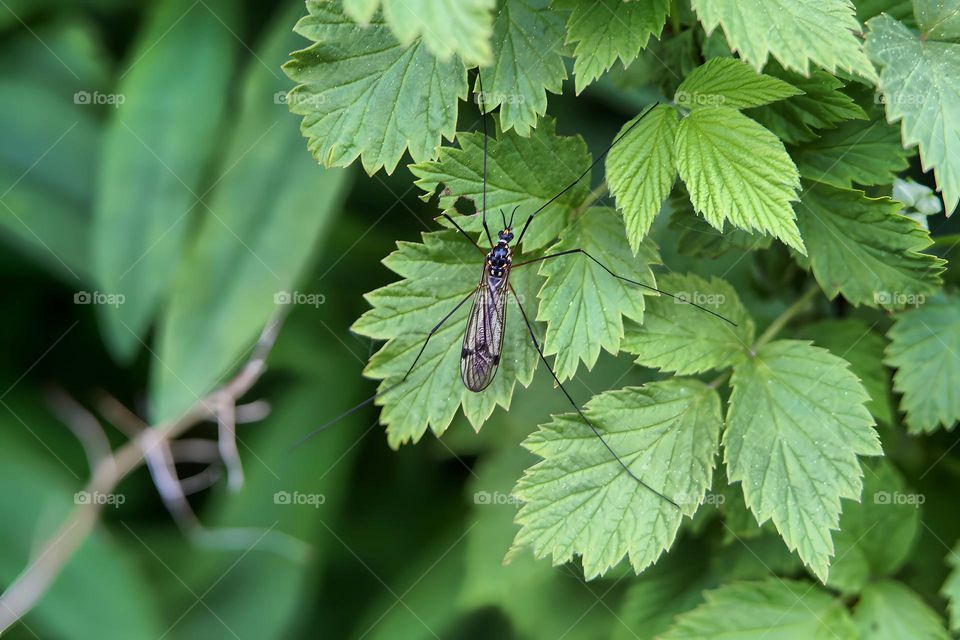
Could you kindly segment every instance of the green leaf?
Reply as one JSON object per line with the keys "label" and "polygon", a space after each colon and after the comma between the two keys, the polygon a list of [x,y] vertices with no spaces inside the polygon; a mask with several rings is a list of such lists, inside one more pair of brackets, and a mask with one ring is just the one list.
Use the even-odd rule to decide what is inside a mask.
{"label": "green leaf", "polygon": [[576,92],[580,92],[612,67],[618,57],[625,67],[632,62],[646,45],[650,36],[659,36],[670,10],[670,0],[645,0],[641,2],[625,2],[621,0],[598,0],[591,2],[572,2],[568,0],[555,1],[553,5],[573,10],[567,22],[567,44],[574,44]]}
{"label": "green leaf", "polygon": [[940,592],[948,601],[947,607],[949,614],[951,631],[955,632],[960,631],[960,542],[948,555],[947,563],[952,569]]}
{"label": "green leaf", "polygon": [[950,40],[960,38],[960,0],[914,0],[914,14],[919,28],[923,34],[925,39],[942,40]]}
{"label": "green leaf", "polygon": [[724,106],[735,109],[756,107],[801,94],[801,90],[777,78],[757,72],[744,62],[733,58],[713,58],[686,76],[676,91],[674,100],[676,104],[689,107],[702,106]]}
{"label": "green leaf", "polygon": [[482,71],[487,81],[487,93],[484,97],[484,107],[488,111],[500,106],[500,124],[504,131],[515,129],[521,136],[528,136],[537,122],[537,117],[545,114],[547,106],[547,91],[558,94],[562,92],[562,84],[567,75],[560,49],[564,35],[563,16],[548,8],[549,0],[511,0],[504,4],[494,24],[493,41],[497,53],[491,69]]}
{"label": "green leaf", "polygon": [[448,61],[455,54],[470,66],[490,64],[492,57],[490,41],[493,20],[492,13],[497,0],[343,0],[343,12],[353,20],[366,27],[373,21],[378,7],[382,4],[382,19],[405,48],[420,37],[431,54],[442,61]]}
{"label": "green leaf", "polygon": [[870,80],[876,80],[876,75],[855,34],[861,30],[855,17],[853,5],[847,0],[692,0],[692,5],[708,34],[721,25],[731,47],[739,52],[742,58],[760,71],[771,55],[785,67],[807,75],[810,61],[833,73],[838,68],[859,74]]}
{"label": "green leaf", "polygon": [[886,340],[880,335],[873,331],[873,327],[860,319],[850,317],[841,319],[827,319],[802,328],[801,337],[813,340],[819,346],[827,349],[850,364],[850,369],[863,383],[871,398],[866,406],[878,421],[887,425],[893,425],[893,408],[890,373],[882,361]]}
{"label": "green leaf", "polygon": [[906,413],[906,422],[912,434],[933,433],[941,426],[951,431],[960,417],[960,394],[956,393],[960,380],[960,303],[956,299],[937,296],[918,307],[899,315],[888,333],[890,343],[886,351],[885,364],[897,369],[894,378],[894,389],[903,395],[899,408]]}
{"label": "green leaf", "polygon": [[532,547],[535,557],[551,556],[555,566],[581,555],[585,576],[589,579],[606,572],[626,555],[636,573],[653,563],[675,540],[683,515],[691,516],[703,500],[711,480],[722,420],[718,393],[695,380],[676,379],[599,394],[586,404],[585,413],[611,446],[638,477],[682,506],[680,510],[631,479],[600,441],[576,414],[559,415],[525,440],[524,446],[544,459],[526,471],[513,492],[524,503],[515,520],[522,526],[514,542],[516,547]]}
{"label": "green leaf", "polygon": [[297,152],[302,142],[295,123],[273,97],[283,90],[284,80],[272,71],[296,42],[287,25],[278,23],[252,61],[244,79],[242,102],[220,173],[222,177],[209,203],[214,213],[204,219],[192,250],[183,262],[158,333],[157,355],[151,373],[152,412],[157,420],[171,418],[188,408],[235,368],[277,308],[277,296],[289,292],[315,252],[318,238],[338,209],[348,182],[347,171],[319,169],[305,154]]}
{"label": "green leaf", "polygon": [[[384,265],[404,279],[368,293],[365,297],[372,306],[352,327],[355,332],[387,343],[371,358],[365,372],[367,376],[384,381],[378,386],[381,391],[398,383],[413,362],[430,330],[466,296],[475,288],[483,268],[482,258],[460,234],[450,231],[423,234],[423,243],[399,242],[397,250],[384,259]],[[419,363],[402,386],[378,398],[377,403],[383,406],[379,422],[387,426],[388,443],[395,448],[406,442],[418,442],[429,426],[437,436],[446,430],[460,406],[472,425],[478,429],[498,405],[508,409],[517,380],[525,386],[530,383],[538,358],[514,299],[508,298],[506,327],[499,371],[490,386],[481,394],[469,392],[460,381],[459,366],[463,334],[469,303],[449,318],[429,341]],[[514,271],[509,280],[525,305],[524,310],[532,319],[537,290],[542,281],[533,268]]]}
{"label": "green leaf", "polygon": [[[458,99],[467,96],[466,69],[457,57],[444,62],[433,57],[422,40],[417,39],[404,46],[395,39],[380,16],[367,27],[356,26],[335,3],[311,0],[306,4],[310,13],[296,24],[295,31],[316,43],[308,48],[294,53],[283,69],[298,85],[288,96],[290,111],[304,117],[301,129],[315,158],[325,166],[348,166],[359,156],[365,170],[371,175],[383,167],[391,174],[407,149],[415,162],[435,157],[443,137],[453,139],[456,127]],[[454,32],[445,25],[444,32]]]}
{"label": "green leaf", "polygon": [[912,220],[899,214],[901,204],[887,198],[870,199],[861,191],[839,189],[823,184],[813,184],[806,189],[797,208],[799,226],[808,247],[810,263],[814,274],[824,293],[832,300],[839,292],[856,307],[862,304],[873,307],[898,308],[921,299],[939,286],[944,263],[941,259],[921,251],[932,244],[929,233]]}
{"label": "green leaf", "polygon": [[[610,190],[623,214],[631,249],[635,255],[649,231],[655,217],[671,190],[677,175],[674,142],[679,121],[677,111],[668,105],[659,105],[631,120],[622,127],[616,138],[617,143],[608,154],[605,167]],[[624,136],[624,132],[642,117],[643,121]]]}
{"label": "green leaf", "polygon": [[[585,600],[582,583],[525,553],[505,560],[504,551],[509,548],[518,528],[513,520],[517,510],[516,501],[509,495],[515,481],[531,463],[534,456],[514,442],[511,435],[501,448],[480,458],[469,486],[472,500],[470,520],[476,523],[465,536],[466,559],[458,605],[460,610],[475,610],[484,607],[496,607],[509,618],[512,629],[518,637],[537,638],[558,638],[569,632],[568,638],[595,638],[609,629],[609,611],[591,598]],[[502,433],[496,437],[502,440]]]}
{"label": "green leaf", "polygon": [[947,640],[949,636],[939,616],[923,600],[916,592],[899,582],[892,580],[884,580],[866,585],[854,610],[853,619],[860,633],[860,637],[872,640],[898,640],[904,638],[922,638],[930,640],[940,639]]}
{"label": "green leaf", "polygon": [[672,211],[668,227],[678,232],[677,249],[681,254],[694,257],[719,258],[736,249],[755,250],[770,248],[773,238],[763,235],[755,235],[732,226],[724,225],[724,231],[718,231],[694,211],[685,190],[682,193],[670,198],[670,203]]}
{"label": "green leaf", "polygon": [[[645,296],[652,294],[650,290],[615,278],[602,267],[585,255],[573,254],[543,262],[539,271],[547,279],[538,295],[540,301],[537,319],[548,322],[544,349],[545,355],[555,355],[554,371],[561,380],[572,378],[581,360],[592,369],[602,348],[612,354],[618,353],[624,333],[623,317],[642,323],[644,316]],[[560,239],[547,253],[556,253],[577,248],[582,248],[618,276],[655,286],[654,275],[649,266],[660,262],[656,247],[651,240],[642,245],[636,259],[631,252],[624,234],[622,221],[613,209],[596,207],[588,210],[560,235]]]}
{"label": "green leaf", "polygon": [[891,184],[896,175],[909,167],[907,158],[910,154],[901,146],[899,131],[894,127],[878,121],[870,122],[856,121],[842,124],[836,128],[825,132],[816,140],[802,144],[791,152],[801,174],[805,178],[848,189],[855,183],[866,186]]}
{"label": "green leaf", "polygon": [[920,525],[919,496],[911,492],[900,473],[887,461],[879,460],[871,464],[864,464],[865,471],[863,497],[861,502],[846,505],[840,521],[840,529],[833,536],[837,557],[832,566],[828,583],[831,587],[847,593],[859,593],[871,577],[893,575],[904,565],[909,556]]}
{"label": "green leaf", "polygon": [[675,624],[664,634],[659,637],[663,640],[704,640],[727,638],[746,640],[776,637],[781,638],[854,640],[858,636],[843,603],[824,591],[806,582],[772,578],[762,582],[736,582],[705,593],[706,602],[693,610],[678,616]]}
{"label": "green leaf", "polygon": [[[523,138],[515,132],[497,132],[488,143],[488,174],[486,204],[490,229],[502,224],[500,209],[509,216],[514,207],[518,207],[516,219],[518,225],[572,182],[589,167],[591,160],[585,143],[580,136],[560,137],[555,135],[555,120],[545,117],[529,138]],[[440,206],[452,216],[456,215],[455,202],[462,197],[472,200],[478,211],[482,211],[483,173],[483,135],[479,133],[460,133],[457,138],[460,147],[443,147],[437,160],[413,165],[408,168],[419,179],[415,182],[426,194],[428,200],[441,183],[446,189],[440,195]],[[537,215],[523,240],[522,247],[526,252],[541,248],[554,239],[565,226],[569,215],[584,202],[589,192],[587,185],[579,182]],[[481,215],[458,220],[465,230],[482,233]],[[480,235],[481,242],[486,243],[486,235]]]}
{"label": "green leaf", "polygon": [[784,70],[772,62],[766,69],[767,73],[776,76],[802,91],[802,95],[794,96],[778,102],[751,110],[748,114],[773,132],[786,143],[794,144],[815,139],[819,135],[812,130],[830,128],[848,120],[868,120],[867,114],[851,97],[842,92],[843,82],[823,70],[816,69],[807,77],[798,73]]}
{"label": "green leaf", "polygon": [[[216,137],[227,98],[237,41],[227,25],[236,19],[229,7],[216,5],[218,14],[189,0],[167,0],[157,4],[136,44],[116,91],[124,100],[114,111],[105,135],[93,219],[93,265],[99,289],[124,299],[121,305],[97,305],[105,340],[115,358],[128,362],[140,348],[156,310],[175,278],[184,237],[189,227],[191,209],[198,206],[201,216],[215,215],[198,203],[204,191],[200,184],[217,143]],[[191,64],[184,64],[184,50],[190,50]]]}
{"label": "green leaf", "polygon": [[934,168],[938,186],[943,195],[946,213],[952,212],[960,201],[960,103],[956,99],[960,86],[960,45],[921,39],[907,27],[888,16],[882,15],[870,20],[867,50],[874,61],[882,67],[879,84],[884,95],[887,120],[892,123],[901,121],[901,133],[904,146],[918,145],[924,171]]}
{"label": "green leaf", "polygon": [[864,404],[870,398],[845,361],[804,341],[782,340],[765,345],[757,351],[756,357],[734,368],[724,444],[729,481],[741,481],[746,503],[761,524],[771,518],[790,550],[797,550],[804,563],[823,581],[827,579],[829,560],[834,551],[830,531],[838,527],[842,498],[860,499],[862,471],[857,456],[883,454],[871,417]]}
{"label": "green leaf", "polygon": [[679,546],[674,552],[633,580],[623,596],[622,605],[617,615],[625,624],[615,629],[619,632],[614,635],[615,640],[651,640],[666,630],[672,623],[675,616],[693,608],[703,601],[702,592],[715,585],[716,576],[704,570],[710,559],[703,550],[693,546],[689,547]]}
{"label": "green leaf", "polygon": [[[73,93],[107,85],[108,68],[94,27],[84,21],[72,19],[37,26],[36,33],[24,32],[17,38],[8,38],[3,45],[0,87],[4,99],[0,105],[0,127],[5,133],[5,143],[0,150],[0,223],[7,244],[41,264],[75,290],[95,290],[90,253],[91,211],[97,167],[90,159],[99,157],[103,124],[94,105],[75,105]],[[57,59],[70,61],[76,78]]]}
{"label": "green leaf", "polygon": [[[708,281],[695,275],[670,274],[660,278],[657,288],[673,293],[676,297],[659,296],[648,300],[645,320],[642,325],[629,324],[622,348],[635,355],[638,364],[684,375],[725,368],[737,362],[750,348],[754,339],[754,324],[732,286],[717,277]],[[683,304],[681,300],[693,302],[724,316],[738,325],[736,327],[689,304]]]}
{"label": "green leaf", "polygon": [[729,220],[734,226],[750,231],[759,231],[773,235],[801,253],[807,254],[796,225],[791,203],[796,197],[799,181],[797,170],[780,141],[770,132],[737,111],[726,107],[694,109],[680,124],[676,139],[678,168],[695,208],[714,227],[722,231],[724,221]]}

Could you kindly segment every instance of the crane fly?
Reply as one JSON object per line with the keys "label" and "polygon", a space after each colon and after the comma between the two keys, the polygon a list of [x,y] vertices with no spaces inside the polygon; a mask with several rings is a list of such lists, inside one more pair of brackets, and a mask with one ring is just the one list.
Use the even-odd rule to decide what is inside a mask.
{"label": "crane fly", "polygon": [[[460,357],[460,372],[463,385],[472,392],[481,393],[492,382],[499,368],[507,319],[507,295],[513,296],[537,353],[558,387],[575,411],[630,478],[679,510],[677,503],[639,478],[611,447],[601,433],[582,411],[558,377],[547,359],[534,331],[532,323],[509,280],[512,269],[561,257],[580,254],[598,265],[609,275],[620,280],[674,299],[678,302],[696,307],[733,326],[738,325],[722,315],[696,303],[649,285],[618,275],[584,249],[578,248],[545,255],[514,264],[511,243],[514,239],[513,226],[514,215],[519,207],[514,207],[509,222],[501,209],[503,224],[495,242],[488,226],[486,200],[488,135],[485,110],[481,107],[483,140],[482,226],[491,248],[486,252],[449,214],[441,213],[484,257],[483,268],[478,285],[469,293],[429,331],[416,357],[399,382],[377,393],[304,437],[302,443],[404,383],[419,361],[432,337],[459,309],[472,299],[472,305],[465,328]],[[655,103],[646,110],[592,162],[590,166],[572,182],[529,215],[517,239],[518,246],[536,216],[587,176],[618,142],[628,135],[659,103]],[[482,104],[483,89],[479,69],[476,79],[479,87],[478,104]]]}

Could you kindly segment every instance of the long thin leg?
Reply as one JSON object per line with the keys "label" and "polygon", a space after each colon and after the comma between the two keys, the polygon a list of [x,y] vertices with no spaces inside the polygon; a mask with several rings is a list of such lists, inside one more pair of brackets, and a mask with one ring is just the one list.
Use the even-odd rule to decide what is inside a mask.
{"label": "long thin leg", "polygon": [[431,338],[451,316],[469,300],[474,297],[476,289],[469,293],[442,319],[429,332],[415,359],[399,382],[383,390],[379,391],[360,403],[331,420],[310,432],[298,441],[292,448],[296,449],[315,436],[351,414],[368,405],[377,398],[391,391],[404,383],[418,362]]}
{"label": "long thin leg", "polygon": [[529,215],[516,242],[516,246],[520,244],[526,231],[536,214],[544,209],[573,187],[581,180],[592,172],[597,165],[617,143],[629,134],[631,130],[635,127],[655,108],[659,105],[659,101],[650,107],[621,135],[616,138],[593,162],[584,172],[566,187]]}
{"label": "long thin leg", "polygon": [[738,326],[737,324],[720,314],[688,300],[680,298],[673,294],[645,284],[619,275],[615,273],[588,252],[580,248],[577,248],[543,256],[512,265],[512,270],[522,266],[550,259],[572,254],[581,253],[603,268],[606,272],[614,277],[632,284],[651,290],[702,310],[728,323],[733,326]]}
{"label": "long thin leg", "polygon": [[462,228],[452,217],[445,213],[441,213],[441,216],[445,217],[448,221],[452,223],[456,229],[474,245],[481,254],[486,255],[486,253],[467,232],[465,232]]}
{"label": "long thin leg", "polygon": [[482,216],[483,226],[489,242],[492,247],[494,243],[487,224],[486,217],[487,210],[486,201],[487,179],[488,137],[487,123],[485,107],[486,96],[483,90],[481,74],[479,67],[477,73],[477,77],[479,88],[480,100],[477,102],[481,112],[481,118],[484,136],[483,141],[483,173],[482,196]]}
{"label": "long thin leg", "polygon": [[557,376],[547,360],[536,338],[533,328],[513,287],[510,284],[510,290],[516,301],[535,347],[542,361],[560,389],[566,397],[573,408],[630,477],[644,487],[678,509],[681,508],[676,502],[660,493],[635,475],[610,446],[592,423],[579,408]]}

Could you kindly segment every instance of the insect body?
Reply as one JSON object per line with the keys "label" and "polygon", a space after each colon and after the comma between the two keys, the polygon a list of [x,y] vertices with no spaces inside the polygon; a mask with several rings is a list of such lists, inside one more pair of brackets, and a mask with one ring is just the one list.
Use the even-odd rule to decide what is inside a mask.
{"label": "insect body", "polygon": [[[483,270],[478,285],[428,332],[416,357],[399,382],[378,392],[363,402],[309,434],[304,441],[404,383],[421,358],[431,338],[468,300],[473,300],[463,339],[460,361],[461,380],[471,392],[481,392],[488,387],[496,375],[501,359],[506,320],[506,304],[508,295],[513,295],[534,347],[555,383],[578,415],[627,474],[641,486],[679,509],[679,505],[636,475],[611,447],[601,433],[579,407],[556,374],[537,339],[531,320],[509,282],[511,270],[543,261],[580,254],[602,268],[609,276],[698,308],[734,326],[733,322],[710,309],[657,288],[616,274],[599,260],[582,248],[570,249],[514,263],[512,253],[514,208],[508,223],[502,210],[503,226],[495,243],[487,224],[486,190],[487,184],[487,131],[485,115],[482,111],[484,139],[482,208],[482,225],[491,250],[485,252],[455,220],[445,213],[440,214],[469,240],[484,257]],[[537,215],[587,176],[613,147],[636,127],[656,104],[636,119],[579,177],[528,215],[517,240],[519,245],[531,223]],[[477,79],[482,96],[482,82],[478,73]]]}
{"label": "insect body", "polygon": [[506,304],[512,260],[509,242],[514,238],[509,226],[499,232],[499,240],[487,255],[480,281],[475,292],[473,305],[465,331],[460,362],[461,378],[464,384],[470,391],[479,392],[486,388],[494,378],[500,362],[506,318]]}

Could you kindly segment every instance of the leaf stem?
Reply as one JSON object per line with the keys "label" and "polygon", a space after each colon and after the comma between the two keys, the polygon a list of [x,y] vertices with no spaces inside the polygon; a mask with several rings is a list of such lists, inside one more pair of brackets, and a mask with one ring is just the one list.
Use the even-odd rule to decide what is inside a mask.
{"label": "leaf stem", "polygon": [[820,289],[817,285],[813,284],[789,307],[774,320],[756,341],[750,350],[751,355],[755,355],[756,351],[765,345],[777,335],[798,313],[802,311],[807,304]]}
{"label": "leaf stem", "polygon": [[591,206],[598,200],[606,194],[608,187],[606,180],[604,179],[600,184],[591,191],[581,204],[575,211],[575,215],[578,215],[582,213]]}

